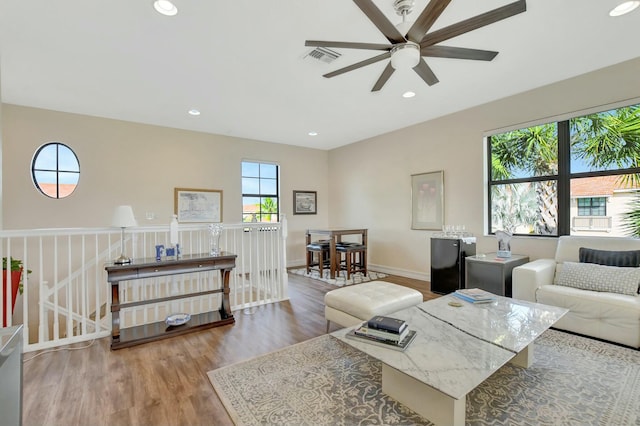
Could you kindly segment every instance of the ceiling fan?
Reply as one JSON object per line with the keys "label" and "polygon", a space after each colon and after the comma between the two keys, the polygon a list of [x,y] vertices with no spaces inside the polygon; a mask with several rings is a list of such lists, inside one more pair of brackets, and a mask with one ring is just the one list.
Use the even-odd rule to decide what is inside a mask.
{"label": "ceiling fan", "polygon": [[356,4],[388,40],[391,44],[309,40],[305,41],[305,46],[315,47],[360,49],[384,51],[384,53],[326,74],[323,77],[330,78],[389,58],[391,59],[372,88],[372,92],[379,91],[398,68],[411,68],[430,86],[438,83],[438,79],[422,57],[433,57],[491,61],[499,52],[440,45],[436,45],[444,41],[526,11],[526,0],[520,0],[429,33],[430,29],[452,0],[430,0],[427,6],[413,23],[407,21],[406,17],[412,11],[414,0],[394,0],[394,9],[402,18],[402,23],[395,27],[371,0],[353,0]]}

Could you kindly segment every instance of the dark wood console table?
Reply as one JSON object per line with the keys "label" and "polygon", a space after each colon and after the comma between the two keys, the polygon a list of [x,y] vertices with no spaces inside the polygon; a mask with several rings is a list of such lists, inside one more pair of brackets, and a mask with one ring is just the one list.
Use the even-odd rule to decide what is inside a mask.
{"label": "dark wood console table", "polygon": [[[235,319],[231,313],[229,296],[230,292],[229,283],[230,274],[235,265],[237,255],[223,251],[218,257],[205,254],[183,255],[177,260],[164,260],[158,261],[154,258],[134,260],[129,264],[120,265],[109,264],[105,267],[107,274],[107,280],[111,285],[112,338],[111,349],[118,349],[200,330],[234,323]],[[124,303],[120,303],[119,292],[119,282],[124,281],[197,272],[209,271],[220,270],[222,284],[222,288],[194,293],[190,293]],[[125,308],[186,298],[207,295],[213,293],[222,293],[222,303],[219,310],[192,315],[188,323],[178,326],[167,326],[164,321],[120,329],[120,310]]]}

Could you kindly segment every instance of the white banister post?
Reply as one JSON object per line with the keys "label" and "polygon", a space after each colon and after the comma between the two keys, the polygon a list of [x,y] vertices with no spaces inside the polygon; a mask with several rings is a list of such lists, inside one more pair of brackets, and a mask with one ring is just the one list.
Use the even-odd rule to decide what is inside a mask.
{"label": "white banister post", "polygon": [[282,230],[282,258],[281,262],[282,274],[282,293],[279,297],[289,299],[288,290],[288,283],[287,260],[287,249],[288,225],[287,219],[285,214],[282,214],[281,218]]}
{"label": "white banister post", "polygon": [[49,288],[48,281],[44,281],[40,280],[39,285],[39,292],[38,331],[38,343],[48,342],[50,337],[49,336],[48,310],[45,310],[45,306],[48,301]]}

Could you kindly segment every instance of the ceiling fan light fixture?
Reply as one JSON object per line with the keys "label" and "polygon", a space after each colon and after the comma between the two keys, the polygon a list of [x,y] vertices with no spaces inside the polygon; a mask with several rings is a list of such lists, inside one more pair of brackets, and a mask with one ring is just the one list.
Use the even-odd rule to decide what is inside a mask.
{"label": "ceiling fan light fixture", "polygon": [[155,0],[153,4],[156,11],[166,16],[172,16],[176,15],[178,11],[175,5],[171,1],[167,0]]}
{"label": "ceiling fan light fixture", "polygon": [[402,94],[403,99],[404,98],[411,98],[416,96],[416,93],[412,91],[407,91]]}
{"label": "ceiling fan light fixture", "polygon": [[632,1],[625,1],[621,3],[609,12],[609,16],[615,17],[623,15],[628,13],[634,10],[640,6],[640,1],[634,0]]}
{"label": "ceiling fan light fixture", "polygon": [[394,46],[391,51],[391,65],[395,70],[406,69],[411,69],[418,65],[420,58],[420,48],[418,44],[411,42],[400,44]]}

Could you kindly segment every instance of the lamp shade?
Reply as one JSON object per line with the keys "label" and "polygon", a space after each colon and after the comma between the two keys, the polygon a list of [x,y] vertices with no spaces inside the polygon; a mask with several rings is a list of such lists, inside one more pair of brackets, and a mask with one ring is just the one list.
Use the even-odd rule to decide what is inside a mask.
{"label": "lamp shade", "polygon": [[131,206],[127,205],[122,205],[124,206],[119,206],[115,209],[112,221],[112,226],[115,227],[124,228],[134,226],[138,226],[134,216],[133,211]]}

